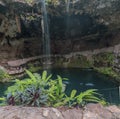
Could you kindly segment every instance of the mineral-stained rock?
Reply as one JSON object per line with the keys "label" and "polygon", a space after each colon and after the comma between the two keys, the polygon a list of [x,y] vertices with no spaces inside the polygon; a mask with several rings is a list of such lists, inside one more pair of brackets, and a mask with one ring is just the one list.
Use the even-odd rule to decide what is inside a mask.
{"label": "mineral-stained rock", "polygon": [[102,119],[98,114],[90,112],[91,111],[84,111],[83,115],[83,119]]}
{"label": "mineral-stained rock", "polygon": [[88,104],[86,108],[86,110],[87,110],[95,114],[96,116],[96,114],[100,116],[101,117],[103,118],[101,119],[114,119],[114,115],[108,110],[107,110],[102,106],[99,104]]}
{"label": "mineral-stained rock", "polygon": [[64,119],[82,119],[83,114],[83,110],[79,109],[71,109],[69,110],[64,111],[66,112],[62,112]]}
{"label": "mineral-stained rock", "polygon": [[[120,46],[116,44],[120,44],[120,0],[75,0],[71,0],[74,2],[70,2],[70,7],[69,12],[66,12],[67,5],[65,2],[66,0],[55,0],[50,2],[52,3],[50,4],[46,4],[47,8],[48,16],[48,20],[51,48],[51,54],[59,55],[63,54],[74,53],[83,51],[87,51],[96,54],[100,52],[102,48],[105,53],[109,51],[117,53],[118,56],[120,51]],[[41,8],[42,4],[38,4],[39,0],[0,0],[0,64],[5,61],[5,63],[9,60],[15,60],[19,58],[26,58],[41,55],[43,55],[44,47],[42,33],[41,23],[42,15]],[[113,67],[115,71],[120,72],[120,57],[114,61],[116,62]],[[91,59],[91,54],[87,55],[87,59]],[[52,4],[54,1],[58,1],[56,2],[60,4]],[[66,68],[68,63],[64,63]],[[21,64],[20,62],[15,65]],[[82,53],[85,55],[85,52]]]}
{"label": "mineral-stained rock", "polygon": [[110,111],[112,114],[113,112],[113,115],[117,118],[115,119],[120,119],[120,110],[117,106],[113,105],[113,106],[106,107],[106,109]]}
{"label": "mineral-stained rock", "polygon": [[117,107],[116,106],[104,107],[98,104],[90,104],[86,106],[85,109],[78,109],[74,108],[65,110],[64,109],[50,108],[45,108],[29,107],[22,107],[10,106],[0,107],[0,119],[120,119],[120,109]]}

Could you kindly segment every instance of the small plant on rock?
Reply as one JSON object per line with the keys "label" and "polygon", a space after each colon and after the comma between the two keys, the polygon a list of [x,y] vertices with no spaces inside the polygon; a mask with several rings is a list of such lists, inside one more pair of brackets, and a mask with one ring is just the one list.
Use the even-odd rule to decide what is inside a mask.
{"label": "small plant on rock", "polygon": [[11,78],[9,75],[4,69],[0,68],[0,82],[3,82],[8,79]]}

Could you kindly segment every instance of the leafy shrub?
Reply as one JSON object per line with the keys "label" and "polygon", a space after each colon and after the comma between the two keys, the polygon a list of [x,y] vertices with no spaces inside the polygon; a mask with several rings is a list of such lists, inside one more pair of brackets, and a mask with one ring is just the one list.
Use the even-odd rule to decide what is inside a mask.
{"label": "leafy shrub", "polygon": [[101,67],[97,68],[93,68],[100,73],[104,74],[111,77],[119,79],[119,73],[115,72],[111,67]]}
{"label": "leafy shrub", "polygon": [[19,105],[23,104],[21,105],[36,106],[45,105],[45,101],[46,102],[48,97],[47,94],[47,90],[49,87],[48,79],[49,81],[52,75],[49,75],[47,78],[47,73],[48,72],[44,71],[41,77],[40,75],[35,73],[34,75],[29,71],[26,70],[26,71],[30,78],[27,78],[23,80],[18,80],[18,79],[16,80],[14,85],[9,87],[8,88],[6,92],[7,97],[6,100],[7,104],[12,105]]}
{"label": "leafy shrub", "polygon": [[27,69],[31,72],[37,72],[41,69],[43,68],[39,66],[34,66],[34,65],[30,63],[26,66],[29,67]]}
{"label": "leafy shrub", "polygon": [[113,53],[109,53],[105,52],[107,53],[100,53],[96,55],[93,56],[94,61],[94,65],[97,67],[103,67],[101,66],[109,67],[113,65],[114,59],[114,54]]}
{"label": "leafy shrub", "polygon": [[14,104],[21,105],[36,106],[46,105],[47,95],[44,94],[40,88],[33,87],[29,87],[28,89],[27,87],[23,93],[19,92],[17,92],[14,96],[10,95],[8,95],[7,99],[7,103],[10,105],[16,105]]}
{"label": "leafy shrub", "polygon": [[89,89],[89,90],[79,93],[81,94],[76,95],[77,93],[77,91],[76,90],[72,90],[71,94],[69,95],[71,96],[67,96],[65,99],[65,102],[69,107],[74,106],[78,106],[76,107],[83,106],[89,102],[94,102],[103,104],[103,101],[105,106],[106,102],[102,99],[98,98],[102,96],[101,95],[95,91],[98,91],[95,89]]}
{"label": "leafy shrub", "polygon": [[9,87],[8,88],[6,92],[6,98],[0,98],[5,101],[3,102],[10,105],[16,105],[35,106],[39,106],[37,107],[44,106],[51,106],[55,107],[62,106],[81,106],[87,103],[88,102],[101,102],[101,99],[100,99],[95,96],[99,96],[95,89],[88,90],[84,92],[81,92],[78,96],[76,90],[73,90],[70,95],[71,96],[67,96],[65,93],[65,90],[66,86],[63,82],[63,80],[66,80],[66,78],[61,78],[58,74],[57,79],[53,80],[51,79],[52,75],[47,75],[47,72],[45,71],[41,74],[43,75],[36,74],[38,73],[32,74],[30,71],[26,70],[26,71],[29,76],[30,77],[23,80],[16,80],[14,85]]}
{"label": "leafy shrub", "polygon": [[4,82],[5,79],[7,79],[11,78],[7,72],[3,69],[0,68],[0,81],[3,82]]}

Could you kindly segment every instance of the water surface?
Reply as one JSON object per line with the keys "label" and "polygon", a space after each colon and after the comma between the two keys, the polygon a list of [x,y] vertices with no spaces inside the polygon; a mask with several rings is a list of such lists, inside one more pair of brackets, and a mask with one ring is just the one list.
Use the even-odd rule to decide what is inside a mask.
{"label": "water surface", "polygon": [[[92,70],[82,70],[78,68],[74,68],[68,69],[63,68],[61,69],[51,69],[50,72],[51,73],[53,74],[53,79],[55,79],[57,75],[61,75],[59,76],[70,79],[66,81],[65,82],[67,86],[66,87],[66,93],[69,94],[70,94],[70,92],[74,89],[76,89],[79,94],[82,91],[86,91],[88,89],[98,89],[98,92],[101,93],[106,100],[107,101],[110,103],[115,104],[120,104],[119,94],[119,90],[118,86],[119,87],[117,83],[113,82],[109,79],[110,78],[106,76],[98,73]],[[0,83],[0,97],[4,96],[4,92],[7,88],[9,86],[13,84],[11,83]],[[40,73],[42,72],[41,70]]]}
{"label": "water surface", "polygon": [[88,89],[98,89],[98,92],[101,93],[106,100],[111,103],[120,104],[119,95],[119,87],[117,83],[111,81],[110,77],[108,77],[104,75],[98,73],[98,72],[91,70],[85,70],[87,69],[83,70],[78,68],[65,69],[63,68],[61,69],[52,69],[51,72],[52,73],[54,78],[57,76],[55,75],[59,75],[61,76],[69,79],[70,80],[66,81],[67,87],[66,91],[68,94],[74,89],[76,89],[78,92],[79,93],[82,91],[84,91]]}

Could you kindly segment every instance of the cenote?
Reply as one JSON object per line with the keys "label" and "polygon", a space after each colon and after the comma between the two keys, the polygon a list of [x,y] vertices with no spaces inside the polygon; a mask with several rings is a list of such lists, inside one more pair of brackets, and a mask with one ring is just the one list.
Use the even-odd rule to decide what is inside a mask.
{"label": "cenote", "polygon": [[57,75],[59,75],[64,78],[68,78],[70,80],[65,81],[66,85],[67,85],[66,88],[66,93],[69,94],[70,94],[70,92],[74,89],[76,89],[79,94],[82,91],[86,91],[88,89],[97,89],[100,94],[102,94],[102,95],[105,99],[105,100],[111,104],[119,104],[120,101],[119,96],[119,88],[118,84],[110,80],[110,77],[104,76],[106,75],[101,75],[101,74],[93,70],[89,69],[72,68],[66,69],[68,68],[59,68],[55,69],[51,69],[50,72],[51,73],[53,74],[53,79],[55,79]]}
{"label": "cenote", "polygon": [[[104,76],[106,75],[101,75],[101,74],[93,70],[89,69],[72,68],[56,68],[48,70],[48,74],[49,72],[53,75],[53,79],[56,79],[56,76],[59,75],[63,78],[67,78],[70,79],[63,82],[66,84],[66,93],[69,94],[74,89],[78,90],[77,91],[77,93],[79,93],[83,91],[85,91],[89,89],[97,89],[100,94],[102,94],[102,96],[105,100],[111,104],[119,104],[120,101],[119,96],[119,88],[118,84],[110,80],[110,77]],[[4,93],[8,86],[12,85],[12,83],[0,83],[0,97],[4,96]],[[39,71],[40,75],[42,72],[43,71]]]}
{"label": "cenote", "polygon": [[[64,82],[66,85],[66,93],[70,94],[73,89],[76,89],[78,93],[85,91],[89,89],[97,89],[98,93],[102,94],[104,99],[111,104],[120,104],[120,86],[109,77],[120,77],[120,34],[120,28],[115,26],[120,26],[120,19],[115,19],[120,13],[115,11],[119,10],[118,0],[110,1],[110,3],[107,1],[100,2],[100,0],[94,0],[94,2],[81,0],[22,0],[25,2],[14,2],[17,0],[8,0],[11,2],[0,3],[0,9],[7,9],[2,13],[0,13],[0,70],[6,74],[11,76],[24,75],[25,73],[25,69],[31,70],[33,71],[36,67],[42,69],[48,68],[51,64],[50,70],[47,71],[52,74],[54,80],[58,74],[59,75],[64,78],[69,78]],[[6,89],[14,83],[0,83],[0,97],[3,97]],[[103,69],[103,74],[90,69],[88,69],[92,67],[98,69]],[[1,79],[1,82],[8,78],[5,77]],[[38,71],[38,73],[42,73],[43,70]],[[107,72],[109,76],[103,75]],[[57,68],[59,67],[67,67],[65,68]],[[71,68],[73,67],[80,67],[78,68]],[[111,17],[111,12],[112,14],[113,17]]]}

